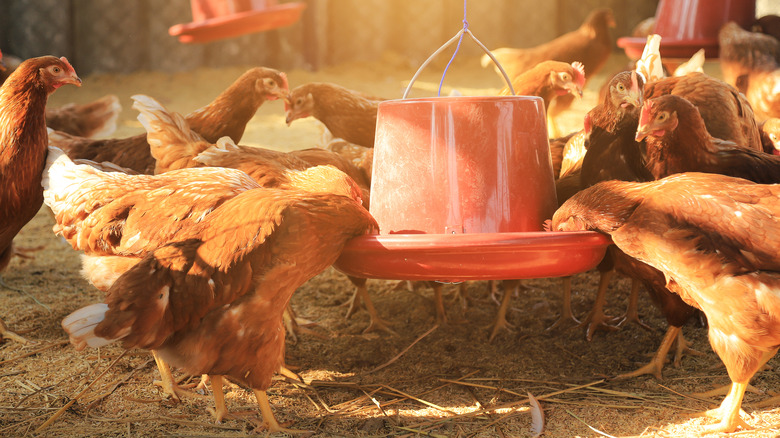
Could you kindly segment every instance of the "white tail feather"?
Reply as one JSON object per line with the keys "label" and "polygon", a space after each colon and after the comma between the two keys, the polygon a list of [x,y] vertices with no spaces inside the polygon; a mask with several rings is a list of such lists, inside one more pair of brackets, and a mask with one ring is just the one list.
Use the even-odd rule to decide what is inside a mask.
{"label": "white tail feather", "polygon": [[104,320],[105,314],[108,310],[108,306],[103,303],[97,303],[78,309],[63,319],[62,324],[63,329],[69,334],[71,342],[77,350],[81,350],[88,346],[94,348],[105,346],[121,338],[112,339],[108,339],[96,336],[94,330],[97,325]]}
{"label": "white tail feather", "polygon": [[[132,107],[140,112],[137,118],[147,131],[147,138],[150,144],[153,148],[163,146],[169,140],[163,135],[176,135],[177,141],[188,142],[192,142],[203,141],[203,137],[191,130],[188,123],[184,117],[177,113],[168,111],[164,106],[154,99],[146,95],[132,95],[131,97],[134,101]],[[169,128],[165,131],[159,127],[165,126]],[[171,128],[175,126],[175,132]]]}
{"label": "white tail feather", "polygon": [[637,61],[636,70],[643,78],[646,83],[654,82],[665,77],[660,52],[661,35],[653,34],[648,36],[641,58]]}
{"label": "white tail feather", "polygon": [[213,161],[212,160],[222,154],[239,152],[240,149],[230,137],[224,136],[219,139],[216,144],[205,150],[193,158],[194,161],[207,165],[212,165]]}

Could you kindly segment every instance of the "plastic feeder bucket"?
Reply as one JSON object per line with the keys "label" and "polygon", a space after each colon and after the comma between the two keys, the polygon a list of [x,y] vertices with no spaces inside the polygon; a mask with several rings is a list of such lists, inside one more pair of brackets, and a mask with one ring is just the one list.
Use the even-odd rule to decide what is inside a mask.
{"label": "plastic feeder bucket", "polygon": [[[536,278],[565,276],[591,269],[602,259],[610,241],[608,237],[594,232],[561,233],[542,231],[544,221],[552,217],[557,204],[543,101],[540,97],[518,96],[465,97],[459,96],[393,100],[380,103],[378,108],[372,177],[370,213],[378,220],[380,234],[355,238],[349,241],[334,266],[348,275],[367,278],[448,281]],[[432,58],[465,34],[473,39],[494,59],[511,90],[511,81],[486,48],[466,27],[431,56],[416,73],[404,94],[405,99],[419,74]]]}
{"label": "plastic feeder bucket", "polygon": [[380,225],[380,234],[409,234],[420,233],[445,234],[541,231],[544,220],[551,217],[557,206],[554,180],[546,130],[543,101],[540,97],[453,97],[414,99],[383,102],[379,105],[372,185],[372,204],[370,210]]}
{"label": "plastic feeder bucket", "polygon": [[[701,48],[705,48],[705,57],[710,58],[717,58],[719,54],[718,32],[722,26],[730,21],[734,21],[744,28],[749,28],[755,19],[755,0],[660,0],[655,15],[656,23],[654,32],[662,37],[660,51],[662,57],[671,58],[688,58]],[[641,56],[646,37],[625,37],[618,39],[618,46],[625,49],[627,55],[634,60]]]}
{"label": "plastic feeder bucket", "polygon": [[542,231],[544,221],[552,217],[557,205],[554,181],[542,98],[511,95],[507,97],[444,97],[387,101],[379,104],[374,157],[370,211],[380,225],[380,235],[357,238],[349,242],[335,266],[341,271],[358,277],[448,281],[558,277],[588,270],[600,261],[610,240],[595,232],[555,233]]}

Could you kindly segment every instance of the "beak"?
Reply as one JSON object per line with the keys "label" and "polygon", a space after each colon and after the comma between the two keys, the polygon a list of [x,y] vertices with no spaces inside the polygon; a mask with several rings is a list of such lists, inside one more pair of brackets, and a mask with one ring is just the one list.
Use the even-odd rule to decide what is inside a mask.
{"label": "beak", "polygon": [[646,138],[651,132],[652,131],[648,125],[639,125],[636,132],[635,137],[635,141],[639,142]]}
{"label": "beak", "polygon": [[291,124],[295,119],[291,110],[287,110],[289,111],[286,111],[286,123],[288,127],[291,125]]}
{"label": "beak", "polygon": [[80,87],[82,84],[82,80],[74,73],[73,73],[63,77],[59,80],[60,83],[65,84],[71,84]]}
{"label": "beak", "polygon": [[582,99],[583,93],[582,87],[573,82],[569,83],[564,87],[570,92],[570,93]]}
{"label": "beak", "polygon": [[641,92],[629,92],[622,101],[631,105],[638,109],[642,107],[643,99]]}

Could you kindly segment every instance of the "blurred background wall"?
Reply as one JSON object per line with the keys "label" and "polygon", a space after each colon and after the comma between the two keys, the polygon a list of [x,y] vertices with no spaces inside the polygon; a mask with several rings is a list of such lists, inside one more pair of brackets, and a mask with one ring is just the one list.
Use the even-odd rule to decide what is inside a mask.
{"label": "blurred background wall", "polygon": [[[183,44],[167,33],[170,26],[191,21],[190,0],[1,0],[0,5],[0,50],[24,58],[50,54],[67,57],[82,74],[111,72],[126,73],[140,70],[183,71],[199,67],[214,67],[230,65],[267,65],[282,69],[301,68],[313,70],[326,66],[356,60],[375,60],[389,51],[406,58],[413,64],[419,64],[462,27],[463,0],[305,0],[307,7],[301,20],[290,27],[203,44]],[[618,25],[612,32],[613,38],[630,34],[631,29],[643,19],[654,15],[659,0],[470,0],[467,15],[471,31],[488,47],[527,47],[539,44],[578,27],[591,9],[608,6],[613,9]],[[780,13],[780,0],[758,0],[758,13]],[[475,44],[464,44],[462,54],[475,56],[480,50]]]}

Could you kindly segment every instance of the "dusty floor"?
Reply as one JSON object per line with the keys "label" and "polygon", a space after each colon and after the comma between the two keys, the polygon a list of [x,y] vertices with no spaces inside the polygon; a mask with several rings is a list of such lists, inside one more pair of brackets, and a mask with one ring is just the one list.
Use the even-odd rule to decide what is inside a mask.
{"label": "dusty floor", "polygon": [[[488,342],[489,327],[498,309],[484,282],[467,283],[467,309],[455,300],[456,285],[445,285],[450,324],[437,326],[430,288],[413,292],[391,280],[370,280],[369,291],[381,315],[398,334],[362,333],[369,321],[363,309],[347,320],[344,316],[352,288],[344,276],[331,268],[303,286],[292,298],[298,315],[317,323],[309,328],[319,335],[301,334],[296,344],[288,340],[287,363],[304,377],[306,388],[280,379],[269,391],[275,414],[293,428],[313,431],[315,436],[436,436],[459,437],[533,436],[528,393],[540,400],[546,419],[545,436],[696,436],[709,421],[688,415],[720,403],[721,395],[702,400],[690,395],[729,383],[725,369],[709,346],[705,327],[693,322],[684,328],[685,335],[704,356],[684,356],[680,369],[668,365],[660,382],[649,376],[628,380],[609,380],[611,376],[632,370],[647,361],[658,345],[667,325],[643,292],[640,299],[641,318],[656,329],[652,333],[632,324],[612,333],[600,332],[588,343],[581,328],[552,332],[545,331],[557,318],[560,302],[560,279],[525,280],[508,316],[515,329],[503,332],[492,342]],[[17,238],[18,247],[42,247],[33,260],[15,259],[3,275],[8,284],[23,289],[42,303],[10,290],[0,289],[0,315],[10,327],[34,342],[24,345],[6,340],[0,342],[0,436],[36,436],[34,431],[70,400],[79,399],[39,435],[44,436],[242,436],[254,433],[258,416],[252,392],[234,385],[225,394],[230,411],[247,414],[216,425],[207,410],[214,402],[209,398],[184,400],[181,404],[167,400],[151,382],[159,375],[147,351],[131,351],[108,368],[122,351],[118,346],[77,353],[67,342],[58,322],[76,308],[101,300],[101,294],[79,277],[79,255],[52,233],[50,212],[42,210]],[[141,92],[159,99],[171,109],[185,113],[205,104],[243,72],[239,67],[171,75],[148,73],[86,77],[82,89],[62,88],[51,98],[51,105],[88,101],[110,92],[119,95],[125,108],[116,137],[142,132],[128,96]],[[318,72],[288,71],[291,86],[310,81],[330,81],[377,95],[398,98],[416,68],[388,55],[380,63],[343,65]],[[255,116],[242,143],[289,150],[318,144],[323,130],[312,118],[285,127],[281,102],[269,102]],[[760,373],[752,382],[760,393],[746,395],[746,420],[758,430],[734,435],[770,437],[780,435],[780,408],[756,405],[780,388],[780,379],[774,369]],[[494,93],[502,85],[496,74],[480,68],[476,59],[464,59],[453,65],[445,82],[445,93],[453,86],[466,95]],[[574,313],[583,318],[591,306],[599,275],[591,272],[574,276]],[[593,105],[606,72],[592,80],[584,97],[566,119],[566,130],[578,129],[583,113]],[[622,314],[630,283],[623,278],[611,284],[607,313]],[[423,74],[414,93],[418,96],[434,96],[441,69],[438,65]],[[614,72],[626,59],[616,55],[607,69]]]}

